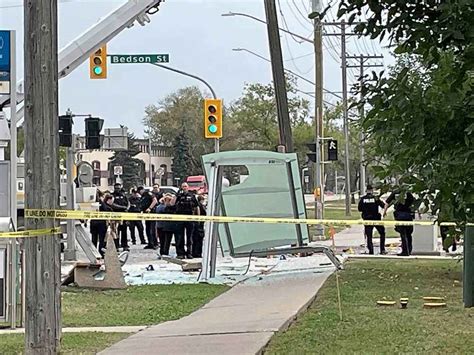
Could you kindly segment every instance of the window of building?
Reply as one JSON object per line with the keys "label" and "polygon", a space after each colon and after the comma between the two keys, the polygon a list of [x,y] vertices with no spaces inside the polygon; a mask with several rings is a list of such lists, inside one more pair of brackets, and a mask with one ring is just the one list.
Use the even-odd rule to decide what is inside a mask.
{"label": "window of building", "polygon": [[92,164],[92,166],[94,170],[99,170],[100,172],[101,168],[101,165],[99,161],[93,161]]}

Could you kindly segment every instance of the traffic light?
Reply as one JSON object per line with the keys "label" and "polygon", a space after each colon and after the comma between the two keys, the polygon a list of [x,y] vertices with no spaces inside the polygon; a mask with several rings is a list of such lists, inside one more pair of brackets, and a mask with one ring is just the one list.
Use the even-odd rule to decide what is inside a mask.
{"label": "traffic light", "polygon": [[328,142],[327,150],[328,160],[329,161],[337,161],[338,159],[338,144],[337,140],[331,139]]}
{"label": "traffic light", "polygon": [[86,141],[86,149],[100,149],[102,144],[103,136],[100,135],[103,125],[104,120],[96,117],[89,117],[85,119]]}
{"label": "traffic light", "polygon": [[204,134],[205,138],[222,138],[222,99],[204,99]]}
{"label": "traffic light", "polygon": [[71,147],[72,145],[72,131],[73,119],[71,115],[61,115],[63,116],[59,116],[59,146],[66,147]]}
{"label": "traffic light", "polygon": [[308,153],[307,154],[308,159],[313,162],[316,162],[316,143],[308,143],[305,145],[309,148],[310,152]]}
{"label": "traffic light", "polygon": [[92,55],[90,57],[90,79],[107,79],[107,57],[106,44],[99,49]]}

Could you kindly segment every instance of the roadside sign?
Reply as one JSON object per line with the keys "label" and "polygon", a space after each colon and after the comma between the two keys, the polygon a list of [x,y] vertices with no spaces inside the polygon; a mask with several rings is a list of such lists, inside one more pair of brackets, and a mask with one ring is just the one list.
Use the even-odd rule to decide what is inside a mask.
{"label": "roadside sign", "polygon": [[111,60],[111,64],[130,64],[163,63],[169,63],[169,54],[140,54],[128,55],[117,54],[113,55],[109,55]]}
{"label": "roadside sign", "polygon": [[11,36],[10,31],[0,31],[0,94],[10,94],[10,82],[11,60],[11,55],[10,51],[11,45],[10,40],[11,42]]}
{"label": "roadside sign", "polygon": [[118,165],[116,166],[114,166],[114,175],[119,176],[121,176],[123,173],[123,167]]}
{"label": "roadside sign", "polygon": [[338,159],[338,149],[337,140],[332,140],[332,139],[328,141],[328,161],[337,161]]}

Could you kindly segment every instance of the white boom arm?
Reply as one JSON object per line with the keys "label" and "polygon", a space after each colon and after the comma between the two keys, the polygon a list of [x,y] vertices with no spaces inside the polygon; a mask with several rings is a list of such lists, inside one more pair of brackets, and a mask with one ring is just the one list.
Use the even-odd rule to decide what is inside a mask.
{"label": "white boom arm", "polygon": [[[59,78],[65,77],[86,60],[92,54],[104,44],[108,42],[120,33],[123,29],[132,27],[136,21],[142,26],[151,21],[147,15],[152,14],[158,11],[158,7],[162,0],[130,0],[109,14],[87,30],[62,49],[58,55],[58,60]],[[23,79],[17,83],[17,90],[22,98],[23,88]],[[19,122],[23,117],[23,106],[17,110],[17,116]]]}

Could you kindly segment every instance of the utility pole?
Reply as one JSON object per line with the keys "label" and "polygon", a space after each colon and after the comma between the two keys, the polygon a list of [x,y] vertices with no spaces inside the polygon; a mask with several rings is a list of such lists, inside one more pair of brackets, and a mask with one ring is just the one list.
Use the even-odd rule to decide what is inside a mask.
{"label": "utility pole", "polygon": [[[26,160],[25,178],[26,186],[26,209],[57,209],[59,204],[58,113],[58,75],[57,0],[24,0],[24,44],[25,86]],[[32,238],[25,238],[25,276],[26,289],[25,354],[58,354],[60,350],[61,322],[60,273],[60,242],[56,235],[51,234]],[[26,230],[57,227],[56,221],[52,219],[26,219]]]}
{"label": "utility pole", "polygon": [[[367,64],[366,61],[370,59],[381,59],[384,57],[380,55],[360,55],[358,56],[347,56],[346,59],[355,59],[359,60],[359,65],[347,65],[347,68],[359,68],[360,94],[360,101],[363,101],[363,96],[362,89],[364,78],[364,68],[377,67],[384,67],[380,64]],[[360,186],[360,194],[361,196],[365,195],[366,191],[366,173],[365,150],[365,135],[362,129],[359,134],[360,144],[360,177],[359,182]],[[359,110],[360,120],[363,120],[364,116],[364,108],[362,104]]]}
{"label": "utility pole", "polygon": [[322,23],[319,15],[322,9],[321,0],[312,0],[312,12],[309,16],[310,19],[314,19],[314,41],[315,63],[315,120],[316,154],[314,186],[319,193],[320,194],[315,193],[315,215],[316,219],[323,219],[324,203],[324,186],[322,177],[323,175],[322,152],[323,140],[323,63],[322,40]]}
{"label": "utility pole", "polygon": [[345,159],[344,163],[345,169],[345,179],[346,183],[345,196],[345,212],[346,216],[351,216],[351,195],[350,176],[349,143],[348,111],[347,88],[347,70],[346,47],[346,38],[345,27],[346,23],[343,19],[341,22],[341,50],[342,72],[342,80],[343,102],[343,125],[345,144]]}
{"label": "utility pole", "polygon": [[346,36],[355,35],[352,33],[346,33],[346,23],[343,19],[341,22],[327,22],[323,25],[337,26],[342,31],[339,33],[324,34],[327,36],[340,36],[341,40],[341,58],[342,80],[342,89],[343,95],[342,99],[343,117],[343,125],[345,145],[344,174],[345,172],[345,212],[346,216],[351,216],[351,199],[350,176],[350,163],[349,140],[348,103],[347,92],[347,69]]}
{"label": "utility pole", "polygon": [[285,147],[285,153],[293,152],[293,147],[287,97],[286,85],[279,32],[278,21],[275,3],[275,0],[264,0],[269,43],[273,77],[279,125],[279,144]]}

